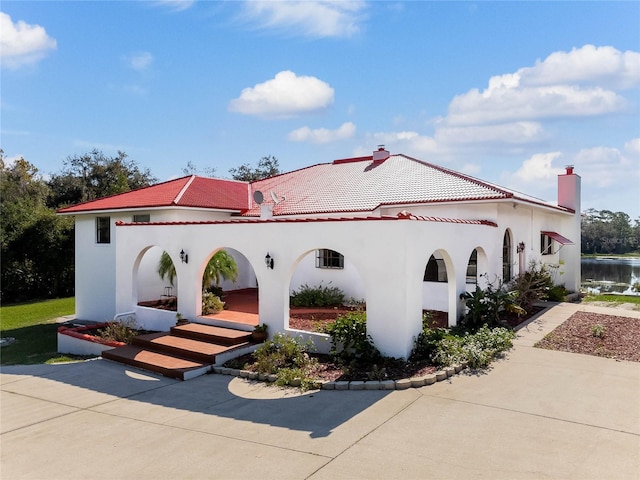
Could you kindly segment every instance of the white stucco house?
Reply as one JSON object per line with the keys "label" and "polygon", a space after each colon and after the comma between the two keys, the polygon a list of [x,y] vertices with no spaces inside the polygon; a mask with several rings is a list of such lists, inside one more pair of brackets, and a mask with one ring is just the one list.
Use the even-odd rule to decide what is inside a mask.
{"label": "white stucco house", "polygon": [[379,148],[372,155],[323,163],[251,183],[190,176],[65,208],[58,213],[76,217],[76,317],[101,322],[123,312],[135,312],[138,323],[145,328],[165,330],[175,323],[175,314],[138,306],[139,302],[160,298],[168,284],[157,275],[157,262],[162,251],[168,251],[176,267],[177,279],[170,293],[177,296],[178,311],[194,322],[201,316],[201,284],[204,268],[213,254],[223,247],[235,257],[241,274],[235,284],[222,285],[226,289],[259,287],[259,321],[268,324],[270,333],[289,330],[289,295],[302,284],[339,286],[348,297],[366,301],[367,330],[382,353],[406,358],[411,352],[415,335],[419,332],[424,308],[448,312],[449,324],[453,326],[464,312],[460,294],[488,280],[508,280],[526,268],[531,260],[562,265],[557,282],[577,291],[580,280],[580,178],[570,166],[558,179],[558,201],[547,202],[439,166]]}

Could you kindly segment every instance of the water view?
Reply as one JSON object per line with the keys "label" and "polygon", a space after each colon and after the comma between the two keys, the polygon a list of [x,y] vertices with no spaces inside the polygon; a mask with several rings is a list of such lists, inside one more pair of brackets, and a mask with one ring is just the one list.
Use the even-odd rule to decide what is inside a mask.
{"label": "water view", "polygon": [[640,286],[640,257],[632,258],[583,258],[581,261],[581,283],[584,290],[594,293],[622,293],[632,295],[640,295],[640,292],[634,290],[634,285]]}

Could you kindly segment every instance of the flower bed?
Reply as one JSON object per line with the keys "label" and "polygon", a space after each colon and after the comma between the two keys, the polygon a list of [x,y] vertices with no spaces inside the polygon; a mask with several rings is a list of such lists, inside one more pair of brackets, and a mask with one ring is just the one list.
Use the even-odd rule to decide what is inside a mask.
{"label": "flower bed", "polygon": [[58,328],[57,336],[58,350],[59,353],[66,353],[78,355],[91,355],[100,356],[103,351],[125,345],[125,343],[116,341],[110,341],[94,334],[97,330],[106,326],[106,322],[97,324],[82,326],[62,326]]}

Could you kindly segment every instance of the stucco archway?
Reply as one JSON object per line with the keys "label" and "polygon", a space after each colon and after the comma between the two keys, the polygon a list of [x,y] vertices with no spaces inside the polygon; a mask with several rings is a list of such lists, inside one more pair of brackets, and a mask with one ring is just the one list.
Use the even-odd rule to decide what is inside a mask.
{"label": "stucco archway", "polygon": [[[289,297],[306,286],[313,288],[338,288],[344,295],[344,304],[364,309],[366,304],[366,297],[365,286],[357,267],[349,258],[338,251],[328,248],[316,248],[303,253],[294,262],[289,281]],[[290,318],[293,313],[291,304],[289,301],[285,321],[285,328],[290,329]],[[303,329],[311,332],[311,327]]]}
{"label": "stucco archway", "polygon": [[[207,255],[198,268],[199,285],[201,286],[196,296],[196,314],[214,323],[222,322],[226,324],[233,323],[252,326],[258,325],[259,297],[258,285],[254,268],[250,260],[239,250],[229,247],[217,247]],[[203,312],[203,292],[207,292],[220,298],[225,304],[225,309],[217,313]],[[236,275],[226,278],[222,270],[226,269],[228,258],[235,264]],[[218,275],[209,271],[211,261],[221,254],[224,254],[218,266],[213,266],[214,271],[218,270]]]}
{"label": "stucco archway", "polygon": [[[441,318],[439,323],[443,326],[452,324],[452,314],[455,320],[457,302],[456,297],[456,289],[455,270],[453,262],[448,252],[443,249],[437,249],[430,256],[424,269],[422,281],[422,311],[445,312],[447,315],[443,317],[438,313],[434,314],[436,319]],[[443,325],[444,321],[447,325]]]}

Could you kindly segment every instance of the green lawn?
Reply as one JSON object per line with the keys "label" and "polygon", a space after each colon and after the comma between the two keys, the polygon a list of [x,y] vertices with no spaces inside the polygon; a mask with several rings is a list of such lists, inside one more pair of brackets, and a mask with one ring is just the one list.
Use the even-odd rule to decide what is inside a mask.
{"label": "green lawn", "polygon": [[46,363],[69,359],[64,357],[57,353],[57,331],[58,325],[54,322],[57,317],[74,314],[75,310],[75,298],[57,299],[0,307],[0,337],[15,337],[16,342],[0,349],[0,361],[2,365]]}
{"label": "green lawn", "polygon": [[584,297],[582,301],[586,303],[591,302],[609,302],[613,304],[630,303],[640,305],[640,296],[618,295],[606,295],[602,294],[598,295],[591,295],[591,294]]}

